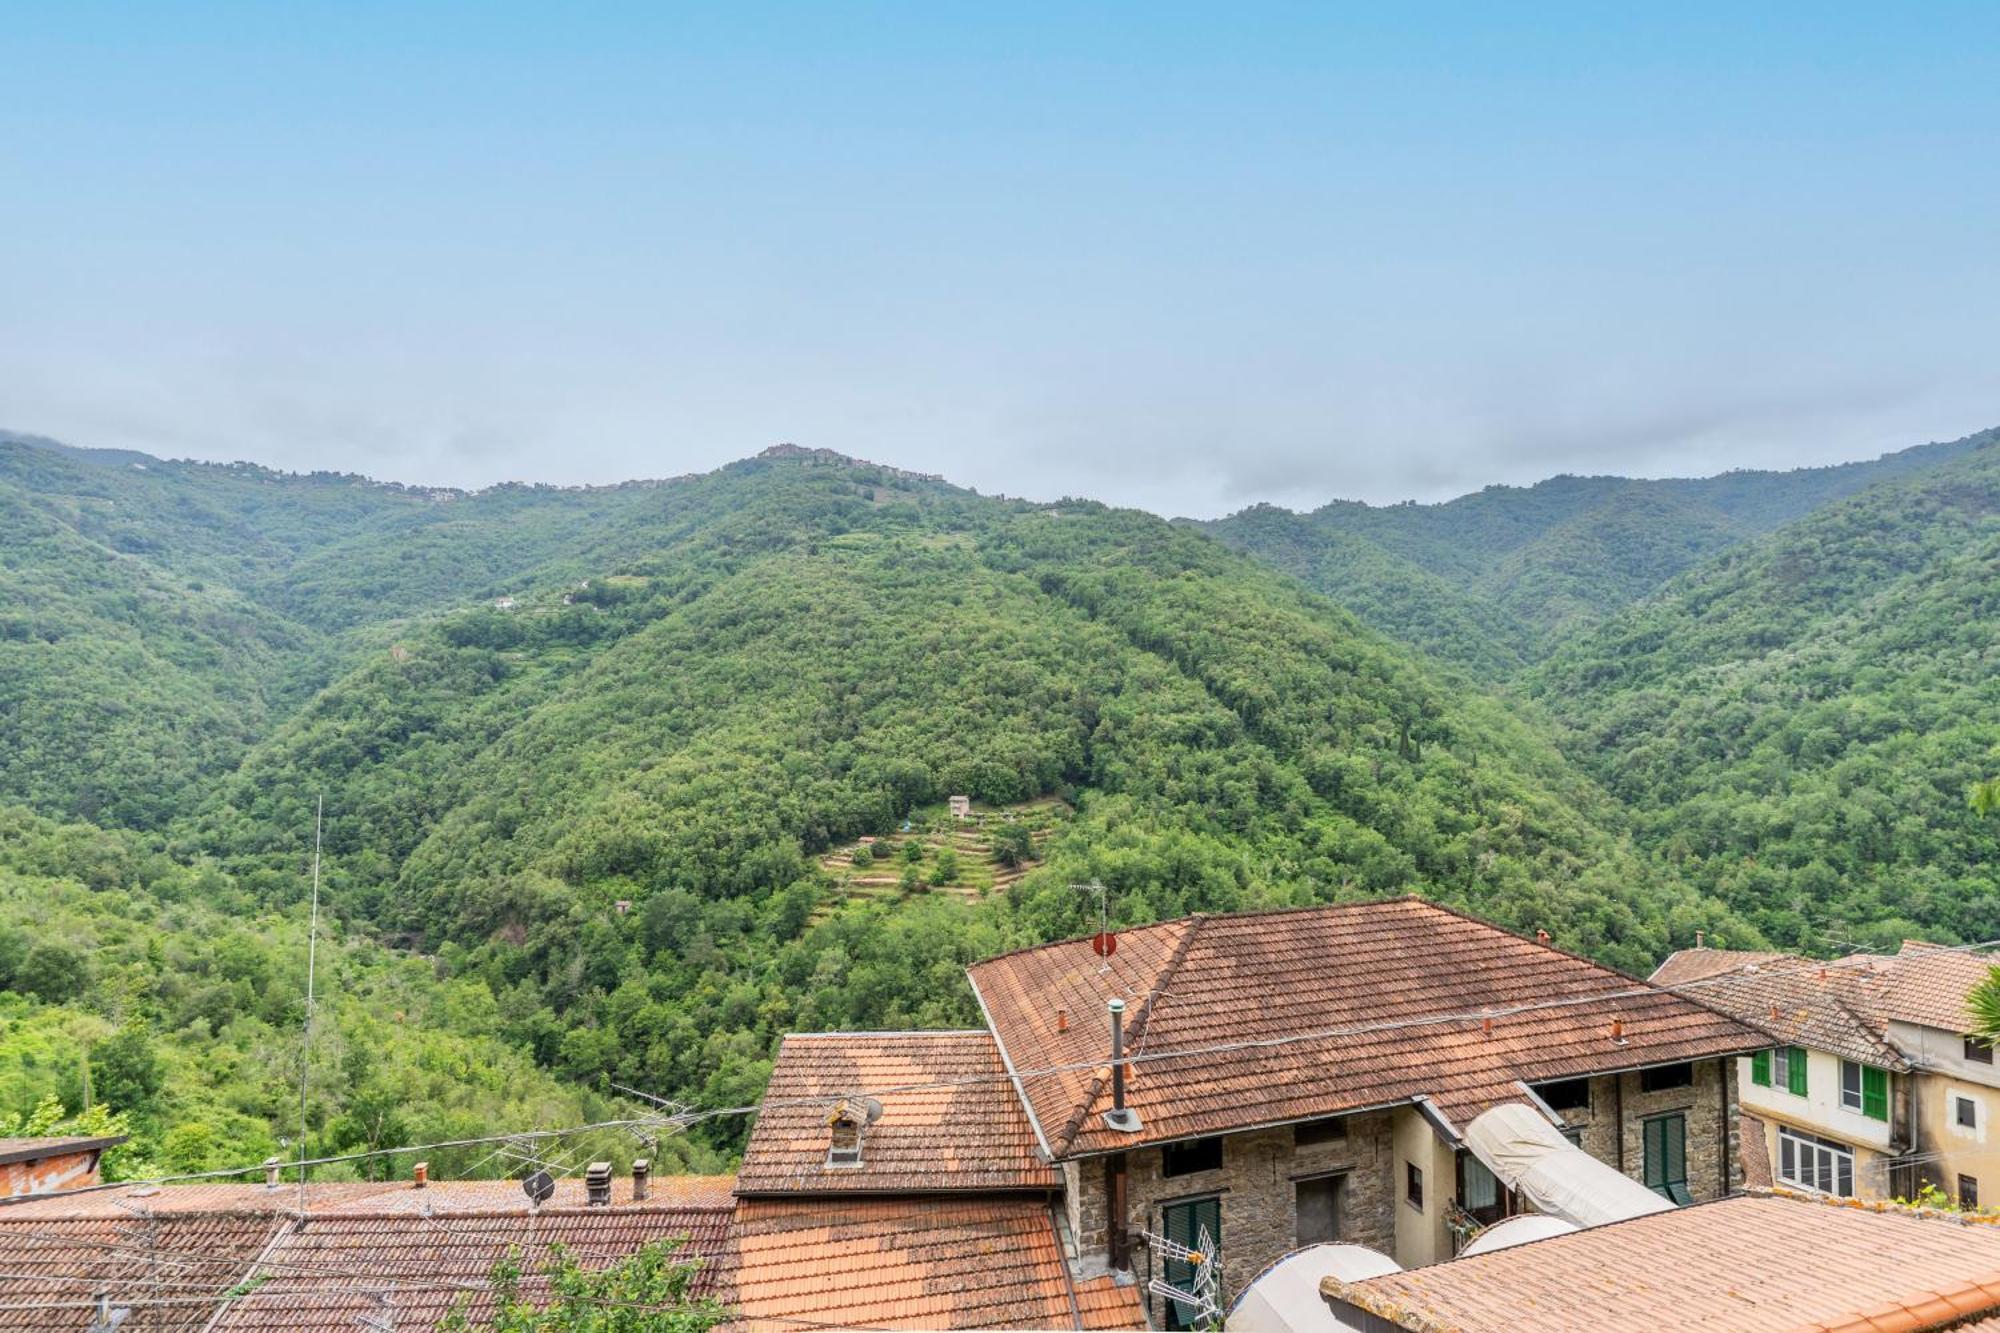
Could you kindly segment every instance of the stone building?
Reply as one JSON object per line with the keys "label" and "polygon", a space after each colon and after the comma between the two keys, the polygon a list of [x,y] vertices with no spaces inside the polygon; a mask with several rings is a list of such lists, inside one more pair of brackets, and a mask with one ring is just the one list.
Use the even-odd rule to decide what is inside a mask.
{"label": "stone building", "polygon": [[1940,1190],[1964,1208],[1977,1208],[2000,1198],[2000,1173],[1987,1140],[2000,1108],[2000,1077],[1991,1046],[1969,1034],[1975,1024],[1965,998],[1995,967],[1996,955],[1909,941],[1893,956],[1858,954],[1826,961],[1761,952],[1696,949],[1679,951],[1652,976],[1765,1032],[1770,1048],[1741,1059],[1737,1075],[1750,1139],[1743,1144],[1751,1171],[1766,1174],[1775,1184],[1870,1200],[1915,1197],[1926,1185]]}
{"label": "stone building", "polygon": [[[1225,1292],[1239,1292],[1264,1266],[1301,1245],[1331,1238],[1376,1247],[1409,1268],[1451,1257],[1463,1236],[1516,1210],[1515,1201],[1461,1144],[1461,1129],[1486,1108],[1513,1100],[1537,1107],[1587,1151],[1680,1204],[1715,1199],[1739,1186],[1735,1058],[1768,1043],[1761,1033],[1719,1011],[1487,923],[1412,898],[1299,910],[1185,919],[1124,931],[1108,960],[1081,941],[1042,946],[976,964],[969,975],[1043,1153],[1062,1170],[1065,1218],[1084,1271],[1130,1271],[1186,1288],[1186,1266],[1154,1261],[1146,1235],[1214,1246]],[[1191,1313],[1173,1301],[1149,1296],[1148,1315],[1157,1326],[1176,1327]],[[1111,1060],[1113,1024],[1122,1024],[1123,1078]]]}

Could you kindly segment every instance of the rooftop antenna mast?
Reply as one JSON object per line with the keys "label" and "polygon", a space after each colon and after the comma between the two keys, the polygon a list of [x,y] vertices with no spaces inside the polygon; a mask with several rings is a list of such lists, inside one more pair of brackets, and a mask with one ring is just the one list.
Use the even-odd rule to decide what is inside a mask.
{"label": "rooftop antenna mast", "polygon": [[319,906],[324,798],[323,793],[318,796],[316,810],[308,949],[308,974],[304,1013],[299,1105],[298,1210],[302,1215],[306,1210],[308,1098],[311,1044],[315,1004],[317,922]]}
{"label": "rooftop antenna mast", "polygon": [[1100,929],[1093,942],[1094,948],[1106,961],[1101,964],[1099,970],[1100,975],[1110,970],[1108,958],[1115,949],[1108,925],[1108,891],[1099,879],[1094,878],[1091,882],[1084,884],[1072,884],[1068,886],[1072,891],[1096,894],[1100,911]]}

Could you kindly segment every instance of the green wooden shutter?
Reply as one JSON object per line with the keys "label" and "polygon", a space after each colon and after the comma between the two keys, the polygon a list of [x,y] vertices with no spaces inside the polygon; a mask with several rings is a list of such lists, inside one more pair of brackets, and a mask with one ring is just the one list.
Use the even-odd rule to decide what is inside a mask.
{"label": "green wooden shutter", "polygon": [[1807,1053],[1803,1048],[1791,1047],[1788,1053],[1787,1064],[1788,1090],[1791,1094],[1803,1097],[1808,1095],[1808,1084]]}
{"label": "green wooden shutter", "polygon": [[[1204,1228],[1212,1245],[1219,1251],[1221,1243],[1220,1198],[1207,1198],[1167,1206],[1163,1211],[1163,1227],[1168,1238],[1191,1248],[1199,1246]],[[1163,1276],[1168,1283],[1184,1291],[1191,1291],[1196,1277],[1193,1265],[1169,1259],[1163,1264]],[[1170,1329],[1190,1328],[1198,1314],[1197,1309],[1169,1299],[1165,1304],[1166,1325]]]}
{"label": "green wooden shutter", "polygon": [[1886,1122],[1889,1118],[1888,1103],[1888,1072],[1877,1068],[1863,1066],[1862,1072],[1862,1107],[1864,1115],[1873,1119]]}
{"label": "green wooden shutter", "polygon": [[1754,1084],[1769,1087],[1771,1083],[1771,1056],[1769,1050],[1759,1050],[1751,1058],[1751,1079]]}
{"label": "green wooden shutter", "polygon": [[1684,1205],[1692,1201],[1686,1184],[1685,1119],[1679,1115],[1669,1115],[1643,1121],[1644,1184],[1674,1202]]}

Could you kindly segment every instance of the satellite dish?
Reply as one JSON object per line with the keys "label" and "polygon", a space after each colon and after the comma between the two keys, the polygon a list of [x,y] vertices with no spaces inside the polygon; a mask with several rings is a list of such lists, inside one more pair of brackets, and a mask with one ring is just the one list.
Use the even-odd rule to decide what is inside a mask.
{"label": "satellite dish", "polygon": [[533,1204],[540,1205],[545,1203],[552,1197],[555,1190],[555,1181],[547,1170],[538,1170],[522,1180],[522,1189]]}
{"label": "satellite dish", "polygon": [[879,1098],[867,1097],[862,1100],[866,1111],[866,1123],[872,1124],[878,1121],[883,1113],[883,1106]]}
{"label": "satellite dish", "polygon": [[1095,953],[1102,957],[1109,957],[1115,953],[1117,945],[1116,935],[1104,930],[1093,937],[1092,946]]}

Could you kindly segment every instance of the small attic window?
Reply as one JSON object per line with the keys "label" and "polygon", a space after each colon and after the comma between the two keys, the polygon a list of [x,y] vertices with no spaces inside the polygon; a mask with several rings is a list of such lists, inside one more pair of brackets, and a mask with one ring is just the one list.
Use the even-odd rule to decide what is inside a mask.
{"label": "small attic window", "polygon": [[862,1150],[862,1138],[867,1118],[866,1109],[850,1101],[843,1100],[828,1117],[830,1136],[826,1165],[830,1168],[858,1168],[863,1165]]}

